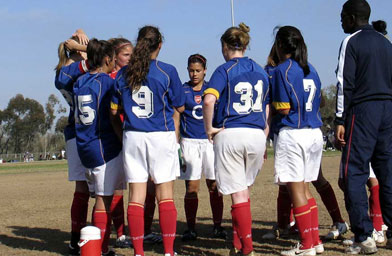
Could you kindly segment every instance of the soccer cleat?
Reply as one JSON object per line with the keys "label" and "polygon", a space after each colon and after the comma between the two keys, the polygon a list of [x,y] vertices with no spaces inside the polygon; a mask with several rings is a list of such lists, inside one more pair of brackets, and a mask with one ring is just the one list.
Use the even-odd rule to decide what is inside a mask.
{"label": "soccer cleat", "polygon": [[316,255],[316,251],[314,247],[307,249],[302,249],[302,245],[299,243],[297,243],[297,244],[294,248],[290,250],[284,251],[281,252],[281,255],[286,256],[314,256]]}
{"label": "soccer cleat", "polygon": [[68,246],[68,255],[71,256],[76,256],[80,255],[80,250],[79,246],[76,245],[74,248],[70,243]]}
{"label": "soccer cleat", "polygon": [[375,242],[373,238],[369,237],[364,241],[359,243],[354,242],[353,245],[349,246],[345,251],[346,253],[351,255],[362,254],[372,254],[377,252],[377,247]]}
{"label": "soccer cleat", "polygon": [[314,248],[316,252],[316,254],[322,254],[324,251],[324,247],[322,242],[320,240],[319,243],[316,245],[314,245]]}
{"label": "soccer cleat", "polygon": [[384,224],[382,224],[382,231],[387,231],[388,230],[388,226],[387,226]]}
{"label": "soccer cleat", "polygon": [[124,235],[120,236],[120,237],[116,239],[115,246],[117,248],[132,248],[133,246],[132,242],[129,238]]}
{"label": "soccer cleat", "polygon": [[178,255],[175,251],[173,255],[172,255],[169,253],[164,254],[164,256],[174,256]]}
{"label": "soccer cleat", "polygon": [[218,227],[214,227],[213,232],[213,238],[217,238],[226,239],[227,235],[227,233],[223,227],[219,226]]}
{"label": "soccer cleat", "polygon": [[289,238],[290,234],[290,228],[292,227],[289,227],[285,229],[283,229],[275,227],[272,231],[270,231],[262,236],[262,239],[270,240],[280,238],[286,239]]}
{"label": "soccer cleat", "polygon": [[377,244],[381,244],[384,243],[385,240],[384,233],[383,231],[378,231],[374,229],[372,235],[372,237]]}
{"label": "soccer cleat", "polygon": [[102,256],[124,256],[126,255],[115,253],[115,251],[111,250],[110,250],[106,253],[102,253]]}
{"label": "soccer cleat", "polygon": [[345,222],[336,222],[331,228],[329,232],[326,236],[325,239],[328,240],[334,240],[338,239],[341,235],[346,233],[349,229],[349,227],[347,223]]}
{"label": "soccer cleat", "polygon": [[229,256],[236,256],[241,255],[241,251],[238,249],[234,247],[230,249]]}
{"label": "soccer cleat", "polygon": [[193,230],[187,230],[183,233],[182,237],[182,241],[193,241],[197,239],[197,233]]}
{"label": "soccer cleat", "polygon": [[239,255],[248,256],[256,256],[256,253],[253,251],[251,252],[250,253],[245,255],[246,254],[241,254]]}
{"label": "soccer cleat", "polygon": [[146,235],[144,235],[144,243],[149,244],[158,244],[162,243],[162,236],[159,234],[154,233],[150,233]]}

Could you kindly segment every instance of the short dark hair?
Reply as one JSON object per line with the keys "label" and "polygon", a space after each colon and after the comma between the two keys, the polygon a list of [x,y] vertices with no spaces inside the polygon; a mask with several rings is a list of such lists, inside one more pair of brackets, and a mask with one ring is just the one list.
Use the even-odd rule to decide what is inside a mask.
{"label": "short dark hair", "polygon": [[348,0],[343,6],[343,11],[346,13],[350,15],[354,15],[357,19],[368,22],[370,16],[371,10],[370,6],[366,0]]}

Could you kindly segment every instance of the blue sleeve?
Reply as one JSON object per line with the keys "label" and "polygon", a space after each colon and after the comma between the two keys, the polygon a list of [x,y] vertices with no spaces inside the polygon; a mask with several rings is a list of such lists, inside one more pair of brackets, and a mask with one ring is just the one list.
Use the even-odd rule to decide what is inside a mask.
{"label": "blue sleeve", "polygon": [[184,90],[176,69],[174,67],[170,73],[170,81],[168,95],[170,104],[175,107],[180,107],[184,105],[185,103],[185,95]]}
{"label": "blue sleeve", "polygon": [[58,90],[67,90],[72,91],[71,87],[76,80],[80,76],[88,71],[87,62],[83,60],[79,62],[75,62],[67,66],[62,67],[59,72],[55,79],[55,85]]}
{"label": "blue sleeve", "polygon": [[212,75],[210,80],[209,81],[208,88],[204,91],[204,95],[208,94],[212,94],[216,96],[217,100],[219,99],[222,92],[226,87],[228,82],[227,80],[227,76],[224,69],[222,68],[217,68]]}
{"label": "blue sleeve", "polygon": [[281,110],[290,109],[290,96],[288,91],[287,90],[287,86],[285,77],[285,73],[284,75],[281,70],[277,69],[272,73],[272,76],[271,81],[273,81],[273,84],[271,85],[272,89],[272,103],[275,109],[277,110]]}

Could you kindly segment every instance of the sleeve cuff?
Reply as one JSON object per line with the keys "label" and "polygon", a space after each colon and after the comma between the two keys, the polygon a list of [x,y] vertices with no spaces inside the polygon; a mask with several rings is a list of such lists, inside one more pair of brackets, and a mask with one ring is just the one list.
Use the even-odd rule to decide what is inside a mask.
{"label": "sleeve cuff", "polygon": [[216,89],[212,88],[208,88],[204,91],[203,96],[205,96],[207,94],[213,94],[217,99],[218,100],[220,95],[218,91]]}
{"label": "sleeve cuff", "polygon": [[276,110],[284,110],[292,108],[290,107],[290,103],[286,102],[273,102],[272,104]]}
{"label": "sleeve cuff", "polygon": [[334,124],[337,125],[344,125],[345,123],[344,119],[342,118],[340,118],[336,117],[334,121]]}
{"label": "sleeve cuff", "polygon": [[87,60],[83,60],[81,61],[80,61],[79,65],[79,69],[82,73],[86,73],[89,69],[88,63]]}

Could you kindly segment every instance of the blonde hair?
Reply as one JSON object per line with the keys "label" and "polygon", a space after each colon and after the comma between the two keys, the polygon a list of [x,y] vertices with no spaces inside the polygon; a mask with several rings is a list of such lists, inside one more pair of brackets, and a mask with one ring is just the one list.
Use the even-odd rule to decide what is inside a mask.
{"label": "blonde hair", "polygon": [[238,26],[239,27],[232,27],[226,30],[224,34],[221,37],[221,39],[222,47],[224,43],[225,44],[227,45],[228,49],[233,50],[237,50],[242,51],[246,50],[250,40],[250,36],[249,35],[250,29],[245,23],[241,22]]}
{"label": "blonde hair", "polygon": [[[56,71],[56,75],[58,75],[59,72],[62,67],[65,66],[72,53],[74,53],[74,52],[69,50],[65,45],[65,42],[61,42],[58,47],[58,53],[59,61],[54,70]],[[79,39],[75,36],[70,38],[73,40],[74,40],[79,43]]]}

